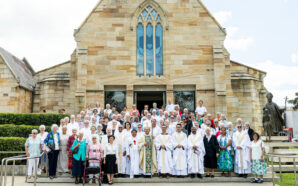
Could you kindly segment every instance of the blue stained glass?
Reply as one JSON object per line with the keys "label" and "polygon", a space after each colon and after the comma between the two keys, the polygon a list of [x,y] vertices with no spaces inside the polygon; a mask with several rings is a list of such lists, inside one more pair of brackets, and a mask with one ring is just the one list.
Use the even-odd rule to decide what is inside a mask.
{"label": "blue stained glass", "polygon": [[155,20],[157,13],[154,9],[151,13],[151,15],[153,16],[153,20],[154,18]]}
{"label": "blue stained glass", "polygon": [[156,44],[155,49],[156,49],[155,53],[156,61],[156,75],[163,75],[163,29],[160,23],[159,22],[156,26],[155,31],[155,40]]}
{"label": "blue stained glass", "polygon": [[161,21],[161,19],[159,15],[157,18],[157,21]]}
{"label": "blue stained glass", "polygon": [[143,18],[146,19],[146,17],[148,13],[145,9],[142,11]]}
{"label": "blue stained glass", "polygon": [[153,8],[150,6],[147,7],[148,11],[149,11]]}
{"label": "blue stained glass", "polygon": [[139,16],[138,21],[138,22],[142,22],[143,20],[141,16]]}
{"label": "blue stained glass", "polygon": [[154,70],[153,63],[153,28],[152,24],[148,24],[146,28],[146,74],[149,75],[153,75],[153,68]]}
{"label": "blue stained glass", "polygon": [[147,21],[152,21],[151,16],[149,14]]}
{"label": "blue stained glass", "polygon": [[138,24],[136,31],[137,33],[137,75],[144,75],[144,29],[142,24]]}

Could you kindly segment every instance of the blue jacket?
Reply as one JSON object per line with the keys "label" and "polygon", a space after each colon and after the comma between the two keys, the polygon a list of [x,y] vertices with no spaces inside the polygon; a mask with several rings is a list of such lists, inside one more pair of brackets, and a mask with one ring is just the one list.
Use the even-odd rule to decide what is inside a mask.
{"label": "blue jacket", "polygon": [[[50,149],[49,145],[50,146],[54,147],[54,135],[52,130],[51,133],[50,131],[44,141],[44,144],[48,146]],[[58,141],[58,146],[60,146],[60,136],[59,132],[55,132],[57,133]]]}
{"label": "blue jacket", "polygon": [[[85,140],[84,139],[81,143],[80,141],[80,144],[78,148],[79,148],[78,152],[75,154],[73,154],[73,158],[78,161],[85,161],[87,148]],[[75,146],[79,143],[78,139],[76,139],[73,144],[71,148],[71,151],[73,151]]]}

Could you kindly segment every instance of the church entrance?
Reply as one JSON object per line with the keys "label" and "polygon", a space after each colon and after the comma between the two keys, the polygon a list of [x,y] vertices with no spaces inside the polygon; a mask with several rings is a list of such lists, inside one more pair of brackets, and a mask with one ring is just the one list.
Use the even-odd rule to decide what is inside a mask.
{"label": "church entrance", "polygon": [[144,109],[144,105],[146,105],[146,103],[149,107],[149,111],[152,107],[154,106],[152,106],[154,102],[157,103],[157,107],[160,108],[161,108],[161,106],[166,104],[166,92],[162,91],[137,91],[139,92],[134,92],[134,103],[136,104],[137,108],[139,111],[140,112]]}

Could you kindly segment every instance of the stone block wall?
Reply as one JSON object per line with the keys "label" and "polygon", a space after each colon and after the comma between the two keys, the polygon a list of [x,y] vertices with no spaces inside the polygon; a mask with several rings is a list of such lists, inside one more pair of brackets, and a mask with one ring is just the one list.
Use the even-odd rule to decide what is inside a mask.
{"label": "stone block wall", "polygon": [[0,56],[0,112],[8,112],[23,113],[27,113],[31,112],[32,100],[32,92],[19,86],[18,82],[17,81],[10,70],[4,62],[2,58]]}
{"label": "stone block wall", "polygon": [[73,63],[69,62],[66,62],[47,69],[41,71],[36,73],[34,77],[37,83],[34,98],[34,107],[33,112],[42,112],[44,109],[47,112],[55,112],[57,113],[60,109],[64,108],[67,113],[74,113],[75,108],[74,107],[75,100],[74,93],[75,92],[73,87],[71,87],[71,82],[75,81],[75,77],[73,75],[71,79],[71,72]]}

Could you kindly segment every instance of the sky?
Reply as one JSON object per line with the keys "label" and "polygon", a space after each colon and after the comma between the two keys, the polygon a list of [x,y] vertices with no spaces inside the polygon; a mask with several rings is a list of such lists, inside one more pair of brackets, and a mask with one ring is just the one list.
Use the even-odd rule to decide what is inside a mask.
{"label": "sky", "polygon": [[[268,72],[264,80],[265,86],[274,96],[273,100],[281,106],[284,106],[284,97],[294,98],[295,92],[298,92],[298,0],[202,0],[206,7],[224,28],[226,28],[227,34],[225,45],[231,55],[231,60]],[[71,54],[74,50],[76,46],[73,36],[74,29],[78,28],[93,8],[97,4],[98,0],[8,0],[0,0],[0,46],[21,59],[25,57],[33,67],[35,72],[69,60]]]}

